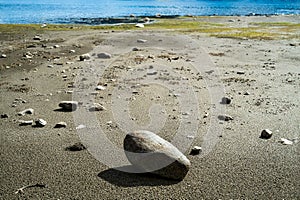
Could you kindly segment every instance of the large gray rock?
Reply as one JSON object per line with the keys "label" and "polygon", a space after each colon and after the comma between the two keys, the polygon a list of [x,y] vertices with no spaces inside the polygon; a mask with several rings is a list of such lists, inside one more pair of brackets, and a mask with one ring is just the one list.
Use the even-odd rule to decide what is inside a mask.
{"label": "large gray rock", "polygon": [[125,153],[130,163],[134,166],[141,170],[140,172],[149,172],[163,177],[177,180],[181,180],[185,177],[189,170],[190,166],[190,161],[174,146],[172,144],[153,133],[148,131],[136,131],[131,133],[127,134],[124,140],[124,147]]}

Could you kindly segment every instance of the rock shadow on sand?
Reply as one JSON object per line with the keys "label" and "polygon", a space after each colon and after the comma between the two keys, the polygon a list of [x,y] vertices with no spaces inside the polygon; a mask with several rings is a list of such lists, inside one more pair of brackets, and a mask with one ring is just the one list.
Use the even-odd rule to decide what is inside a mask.
{"label": "rock shadow on sand", "polygon": [[149,173],[135,173],[123,172],[125,171],[129,171],[125,169],[131,168],[134,166],[125,166],[123,167],[115,168],[111,168],[107,170],[103,171],[98,174],[98,177],[115,185],[123,187],[128,187],[149,186],[155,186],[172,185],[181,182],[180,180],[175,180],[163,178],[157,175]]}
{"label": "rock shadow on sand", "polygon": [[73,110],[66,110],[62,108],[58,108],[53,110],[55,112],[64,112],[69,113],[75,111]]}

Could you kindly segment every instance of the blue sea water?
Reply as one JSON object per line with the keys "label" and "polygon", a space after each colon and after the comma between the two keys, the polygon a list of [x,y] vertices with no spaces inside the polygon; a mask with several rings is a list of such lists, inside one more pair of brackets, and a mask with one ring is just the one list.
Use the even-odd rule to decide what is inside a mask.
{"label": "blue sea water", "polygon": [[117,17],[127,16],[131,14],[138,16],[153,16],[159,13],[162,15],[243,15],[249,15],[250,13],[259,15],[290,14],[300,14],[300,0],[216,0],[0,0],[0,23],[15,23],[19,24],[36,23],[73,23],[82,18],[94,18]]}

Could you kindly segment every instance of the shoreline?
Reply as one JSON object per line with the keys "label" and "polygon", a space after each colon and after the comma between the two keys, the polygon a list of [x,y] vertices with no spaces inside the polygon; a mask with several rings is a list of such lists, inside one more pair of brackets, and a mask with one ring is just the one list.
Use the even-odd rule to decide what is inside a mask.
{"label": "shoreline", "polygon": [[46,23],[0,23],[4,25],[5,24],[9,25],[11,24],[20,25],[41,24],[64,25],[89,25],[93,26],[102,25],[114,25],[127,24],[144,23],[148,23],[150,22],[155,23],[156,20],[163,19],[168,19],[173,20],[171,19],[192,18],[205,18],[214,17],[218,18],[218,17],[222,18],[222,17],[226,18],[233,17],[278,17],[282,16],[283,17],[300,16],[300,14],[259,14],[251,13],[247,15],[159,15],[161,14],[153,15],[144,15],[139,16],[131,15],[127,16],[111,17],[94,17],[86,18],[82,17],[76,18],[70,18],[62,20],[57,21],[59,22],[50,23],[44,22]]}

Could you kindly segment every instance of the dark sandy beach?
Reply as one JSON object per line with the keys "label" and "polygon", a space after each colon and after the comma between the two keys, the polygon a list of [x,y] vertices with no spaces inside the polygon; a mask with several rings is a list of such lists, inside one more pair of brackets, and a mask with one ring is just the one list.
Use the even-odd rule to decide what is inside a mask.
{"label": "dark sandy beach", "polygon": [[[1,116],[0,147],[1,170],[0,199],[184,199],[300,199],[300,167],[299,141],[300,127],[300,96],[299,92],[300,80],[300,35],[299,16],[243,17],[231,17],[211,17],[181,18],[185,22],[215,24],[223,24],[224,32],[219,31],[219,26],[199,30],[192,29],[188,30],[181,27],[164,24],[165,28],[137,28],[125,30],[80,29],[75,26],[66,30],[44,30],[1,25],[0,32],[0,87],[1,99],[0,112]],[[100,128],[116,148],[122,149],[123,141],[127,131],[143,127],[156,133],[170,142],[178,133],[182,124],[188,128],[183,129],[184,137],[191,139],[191,145],[182,147],[178,141],[173,142],[175,146],[183,148],[185,154],[191,162],[191,168],[183,181],[168,180],[149,174],[131,174],[116,170],[102,162],[91,150],[97,147],[97,140],[93,141],[84,135],[87,130]],[[80,108],[73,112],[61,112],[58,108],[59,101],[81,99]],[[35,120],[42,119],[48,122],[45,127],[21,126],[19,120]],[[118,156],[109,150],[99,146],[98,153],[112,161],[118,160]],[[86,112],[93,102],[99,103],[107,109],[97,112]],[[193,145],[202,146],[204,155],[188,155]],[[80,141],[87,149],[79,151],[71,151],[67,149]],[[263,129],[269,129],[274,133],[270,139],[259,138]],[[18,116],[18,112],[28,108],[34,109],[34,113],[30,115]],[[224,105],[219,102],[224,95],[232,100],[230,104]],[[263,25],[259,31],[247,30],[256,23]],[[234,120],[225,121],[217,117],[225,114],[231,116]],[[81,62],[79,56],[87,52],[91,58]],[[68,125],[64,128],[53,128],[57,123],[63,121]],[[103,52],[108,53],[112,58],[102,59],[97,55]],[[184,100],[187,88],[192,88],[193,94]],[[97,85],[105,86],[105,90],[94,90]],[[152,104],[161,105],[158,110],[152,110]],[[17,190],[27,185],[31,186],[18,193]],[[282,138],[287,139],[291,144],[282,144]],[[92,120],[97,120],[97,126],[93,128]],[[207,132],[213,136],[210,142]],[[233,31],[229,35],[225,28]],[[152,85],[150,81],[161,81]],[[79,124],[86,126],[80,129]],[[77,92],[84,95],[76,96]],[[173,19],[168,19],[171,24]]]}

